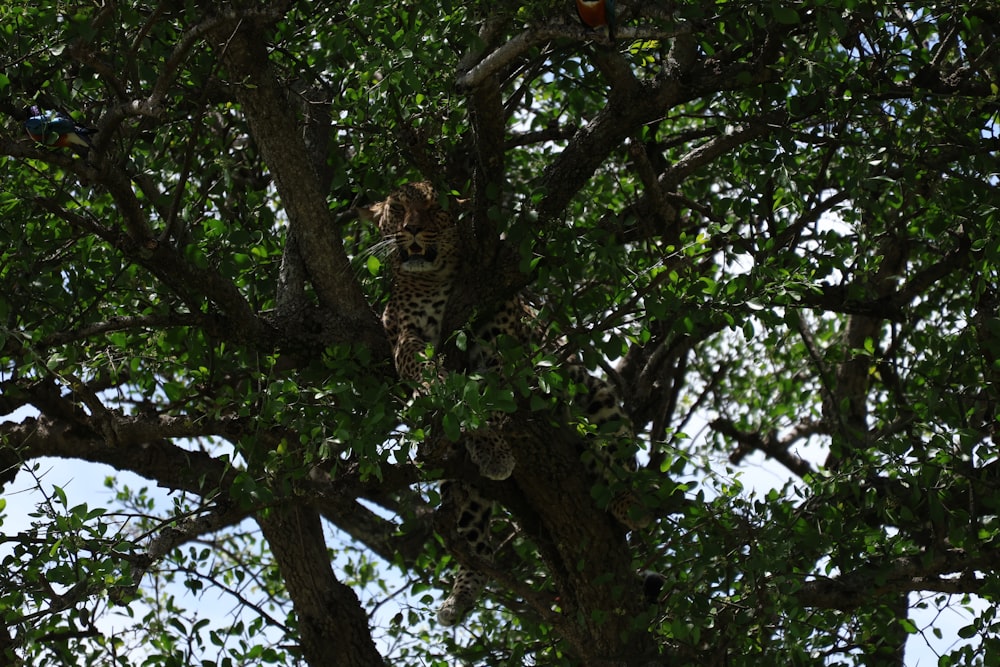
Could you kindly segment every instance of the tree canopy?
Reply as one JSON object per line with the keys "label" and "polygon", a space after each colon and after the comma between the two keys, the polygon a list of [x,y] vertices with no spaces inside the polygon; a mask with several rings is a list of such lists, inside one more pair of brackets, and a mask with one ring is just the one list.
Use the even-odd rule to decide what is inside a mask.
{"label": "tree canopy", "polygon": [[[1000,195],[1000,11],[993,2],[618,2],[616,39],[579,25],[573,2],[162,2],[6,3],[1,10],[0,142],[0,484],[36,474],[38,506],[26,530],[3,530],[0,650],[4,664],[613,665],[904,664],[906,647],[947,633],[938,664],[988,664],[1000,654],[995,602],[1000,593],[1000,313]],[[468,243],[464,285],[448,305],[445,354],[466,345],[466,322],[523,290],[554,335],[502,379],[456,372],[418,401],[396,374],[380,316],[388,291],[377,232],[354,211],[417,179],[458,200]],[[642,467],[629,481],[656,521],[627,535],[599,508],[601,495],[571,447],[579,429],[553,419],[571,387],[559,359],[573,353],[615,386],[636,429]],[[435,482],[467,478],[497,503],[495,563],[476,562],[455,535]],[[521,430],[512,479],[483,481],[454,439],[499,409]],[[105,464],[149,481],[138,488],[110,479],[114,502],[79,498],[40,475],[43,456]],[[432,612],[458,562],[484,569],[491,579],[482,603],[457,631],[439,626]],[[26,136],[29,107],[94,130],[89,151]],[[748,493],[745,476],[765,458],[784,466],[790,480],[765,494]],[[958,629],[917,610],[965,606],[968,616]],[[655,601],[642,594],[644,571],[663,577]],[[220,597],[228,605],[223,616],[190,600]],[[126,631],[107,631],[110,615],[133,618]]]}

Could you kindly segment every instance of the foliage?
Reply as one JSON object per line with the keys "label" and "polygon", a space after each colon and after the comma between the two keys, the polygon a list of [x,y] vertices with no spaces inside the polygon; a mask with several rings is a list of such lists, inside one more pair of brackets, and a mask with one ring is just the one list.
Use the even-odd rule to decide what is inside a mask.
{"label": "foliage", "polygon": [[[25,664],[455,664],[896,664],[928,636],[944,637],[938,664],[986,664],[995,658],[998,534],[997,386],[1000,381],[1000,232],[996,192],[1000,141],[1000,12],[989,2],[618,2],[618,41],[580,28],[570,2],[312,3],[133,2],[4,6],[2,25],[0,250],[0,482],[29,479],[38,504],[25,530],[5,530],[0,605],[4,661]],[[448,360],[467,344],[467,320],[524,288],[552,334],[500,380],[456,374],[417,401],[395,375],[378,312],[387,295],[378,238],[352,211],[409,180],[426,180],[467,201],[468,284],[449,305]],[[493,526],[501,547],[482,606],[457,633],[439,627],[430,611],[463,551],[437,508],[436,480],[475,474],[451,441],[500,410],[523,434],[513,480],[481,485],[503,508]],[[658,519],[648,531],[625,537],[586,494],[558,405],[572,389],[560,363],[571,353],[614,381],[639,432],[643,466],[630,480]],[[95,145],[85,155],[32,143],[22,131],[29,104],[96,128]],[[42,456],[110,465],[113,502],[79,498],[42,478]],[[790,481],[754,495],[744,485],[765,457],[784,466]],[[965,625],[957,630],[918,610],[968,607]],[[639,593],[644,569],[664,575],[662,595],[649,605]],[[220,596],[228,602],[222,618],[199,603]]]}

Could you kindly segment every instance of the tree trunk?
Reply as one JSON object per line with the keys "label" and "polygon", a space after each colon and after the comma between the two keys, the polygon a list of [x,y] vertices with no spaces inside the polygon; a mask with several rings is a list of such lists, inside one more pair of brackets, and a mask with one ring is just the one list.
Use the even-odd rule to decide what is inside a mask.
{"label": "tree trunk", "polygon": [[572,441],[573,435],[536,423],[528,425],[530,436],[521,439],[517,446],[518,464],[513,474],[518,490],[538,513],[539,522],[523,522],[527,532],[535,531],[561,602],[562,622],[557,624],[559,633],[573,645],[581,664],[590,667],[613,667],[643,664],[656,657],[657,648],[646,628],[637,625],[645,607],[640,578],[632,568],[632,560],[624,529],[606,512],[597,507],[590,494],[591,483]]}

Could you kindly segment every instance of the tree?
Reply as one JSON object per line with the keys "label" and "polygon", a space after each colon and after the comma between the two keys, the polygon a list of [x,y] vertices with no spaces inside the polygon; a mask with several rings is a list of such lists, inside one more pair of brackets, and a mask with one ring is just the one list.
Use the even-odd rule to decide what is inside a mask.
{"label": "tree", "polygon": [[[45,8],[5,5],[0,108],[10,117],[4,132],[0,280],[0,454],[3,484],[50,456],[111,465],[172,491],[173,503],[156,505],[146,490],[117,485],[114,506],[94,507],[45,484],[32,530],[5,534],[0,604],[7,630],[0,638],[5,662],[27,664],[415,664],[801,664],[902,665],[908,635],[942,631],[914,621],[912,609],[1000,595],[997,428],[1000,318],[997,175],[1000,11],[991,3],[618,2],[617,40],[579,26],[571,2],[354,3],[117,3]],[[453,372],[432,399],[409,402],[410,389],[396,377],[378,313],[386,297],[376,233],[352,211],[415,179],[468,200],[462,223],[470,232],[468,284],[449,306],[447,349],[461,346],[468,317],[526,289],[557,337],[531,354],[550,361],[568,350],[616,385],[645,453],[631,483],[657,518],[652,528],[626,536],[591,498],[602,496],[573,453],[573,425],[548,419],[568,382],[558,362],[496,381]],[[512,396],[518,465],[511,480],[476,484],[502,508],[493,527],[501,546],[494,565],[469,559],[438,502],[436,479],[477,477],[443,416],[471,425]],[[457,561],[483,568],[492,579],[482,604],[458,633],[439,628],[429,610]],[[93,148],[81,154],[32,142],[21,128],[31,104],[96,128]],[[981,604],[939,664],[984,664],[997,650],[995,608]],[[180,603],[165,584],[224,591],[239,609],[232,625]],[[764,456],[787,467],[792,480],[762,497],[743,493],[741,471]],[[137,616],[131,635],[104,635],[100,619],[113,611]],[[662,574],[663,588],[652,604],[641,594],[643,569]],[[389,621],[372,613],[386,598],[411,600]]]}

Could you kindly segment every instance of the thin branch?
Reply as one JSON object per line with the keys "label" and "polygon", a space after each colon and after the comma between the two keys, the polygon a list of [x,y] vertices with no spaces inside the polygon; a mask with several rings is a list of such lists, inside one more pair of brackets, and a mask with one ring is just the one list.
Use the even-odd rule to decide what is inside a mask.
{"label": "thin branch", "polygon": [[730,456],[730,463],[739,464],[746,456],[754,451],[760,451],[768,457],[776,460],[802,479],[815,473],[810,463],[788,450],[797,440],[824,431],[819,423],[812,423],[808,425],[802,425],[794,431],[793,436],[787,439],[779,439],[775,433],[763,434],[755,431],[747,432],[739,430],[732,421],[726,418],[717,418],[709,425],[716,431],[738,442],[738,447]]}
{"label": "thin branch", "polygon": [[89,324],[70,331],[53,333],[32,346],[41,349],[66,344],[121,331],[130,331],[147,329],[152,330],[161,330],[174,327],[207,327],[211,322],[211,318],[201,313],[172,313],[164,315],[125,316],[114,317],[108,320]]}
{"label": "thin branch", "polygon": [[145,574],[158,562],[170,552],[182,545],[209,533],[214,533],[238,523],[250,515],[250,511],[235,503],[220,504],[196,517],[189,518],[176,525],[163,528],[149,543],[145,552],[122,556],[135,564],[131,584],[125,591],[119,591],[114,595],[119,599],[130,599],[137,591]]}
{"label": "thin branch", "polygon": [[741,126],[729,133],[714,138],[692,150],[666,170],[660,177],[660,183],[669,190],[675,189],[678,183],[699,168],[710,163],[719,157],[737,148],[750,140],[769,133],[782,126],[787,122],[788,116],[786,112],[772,112],[747,119]]}

